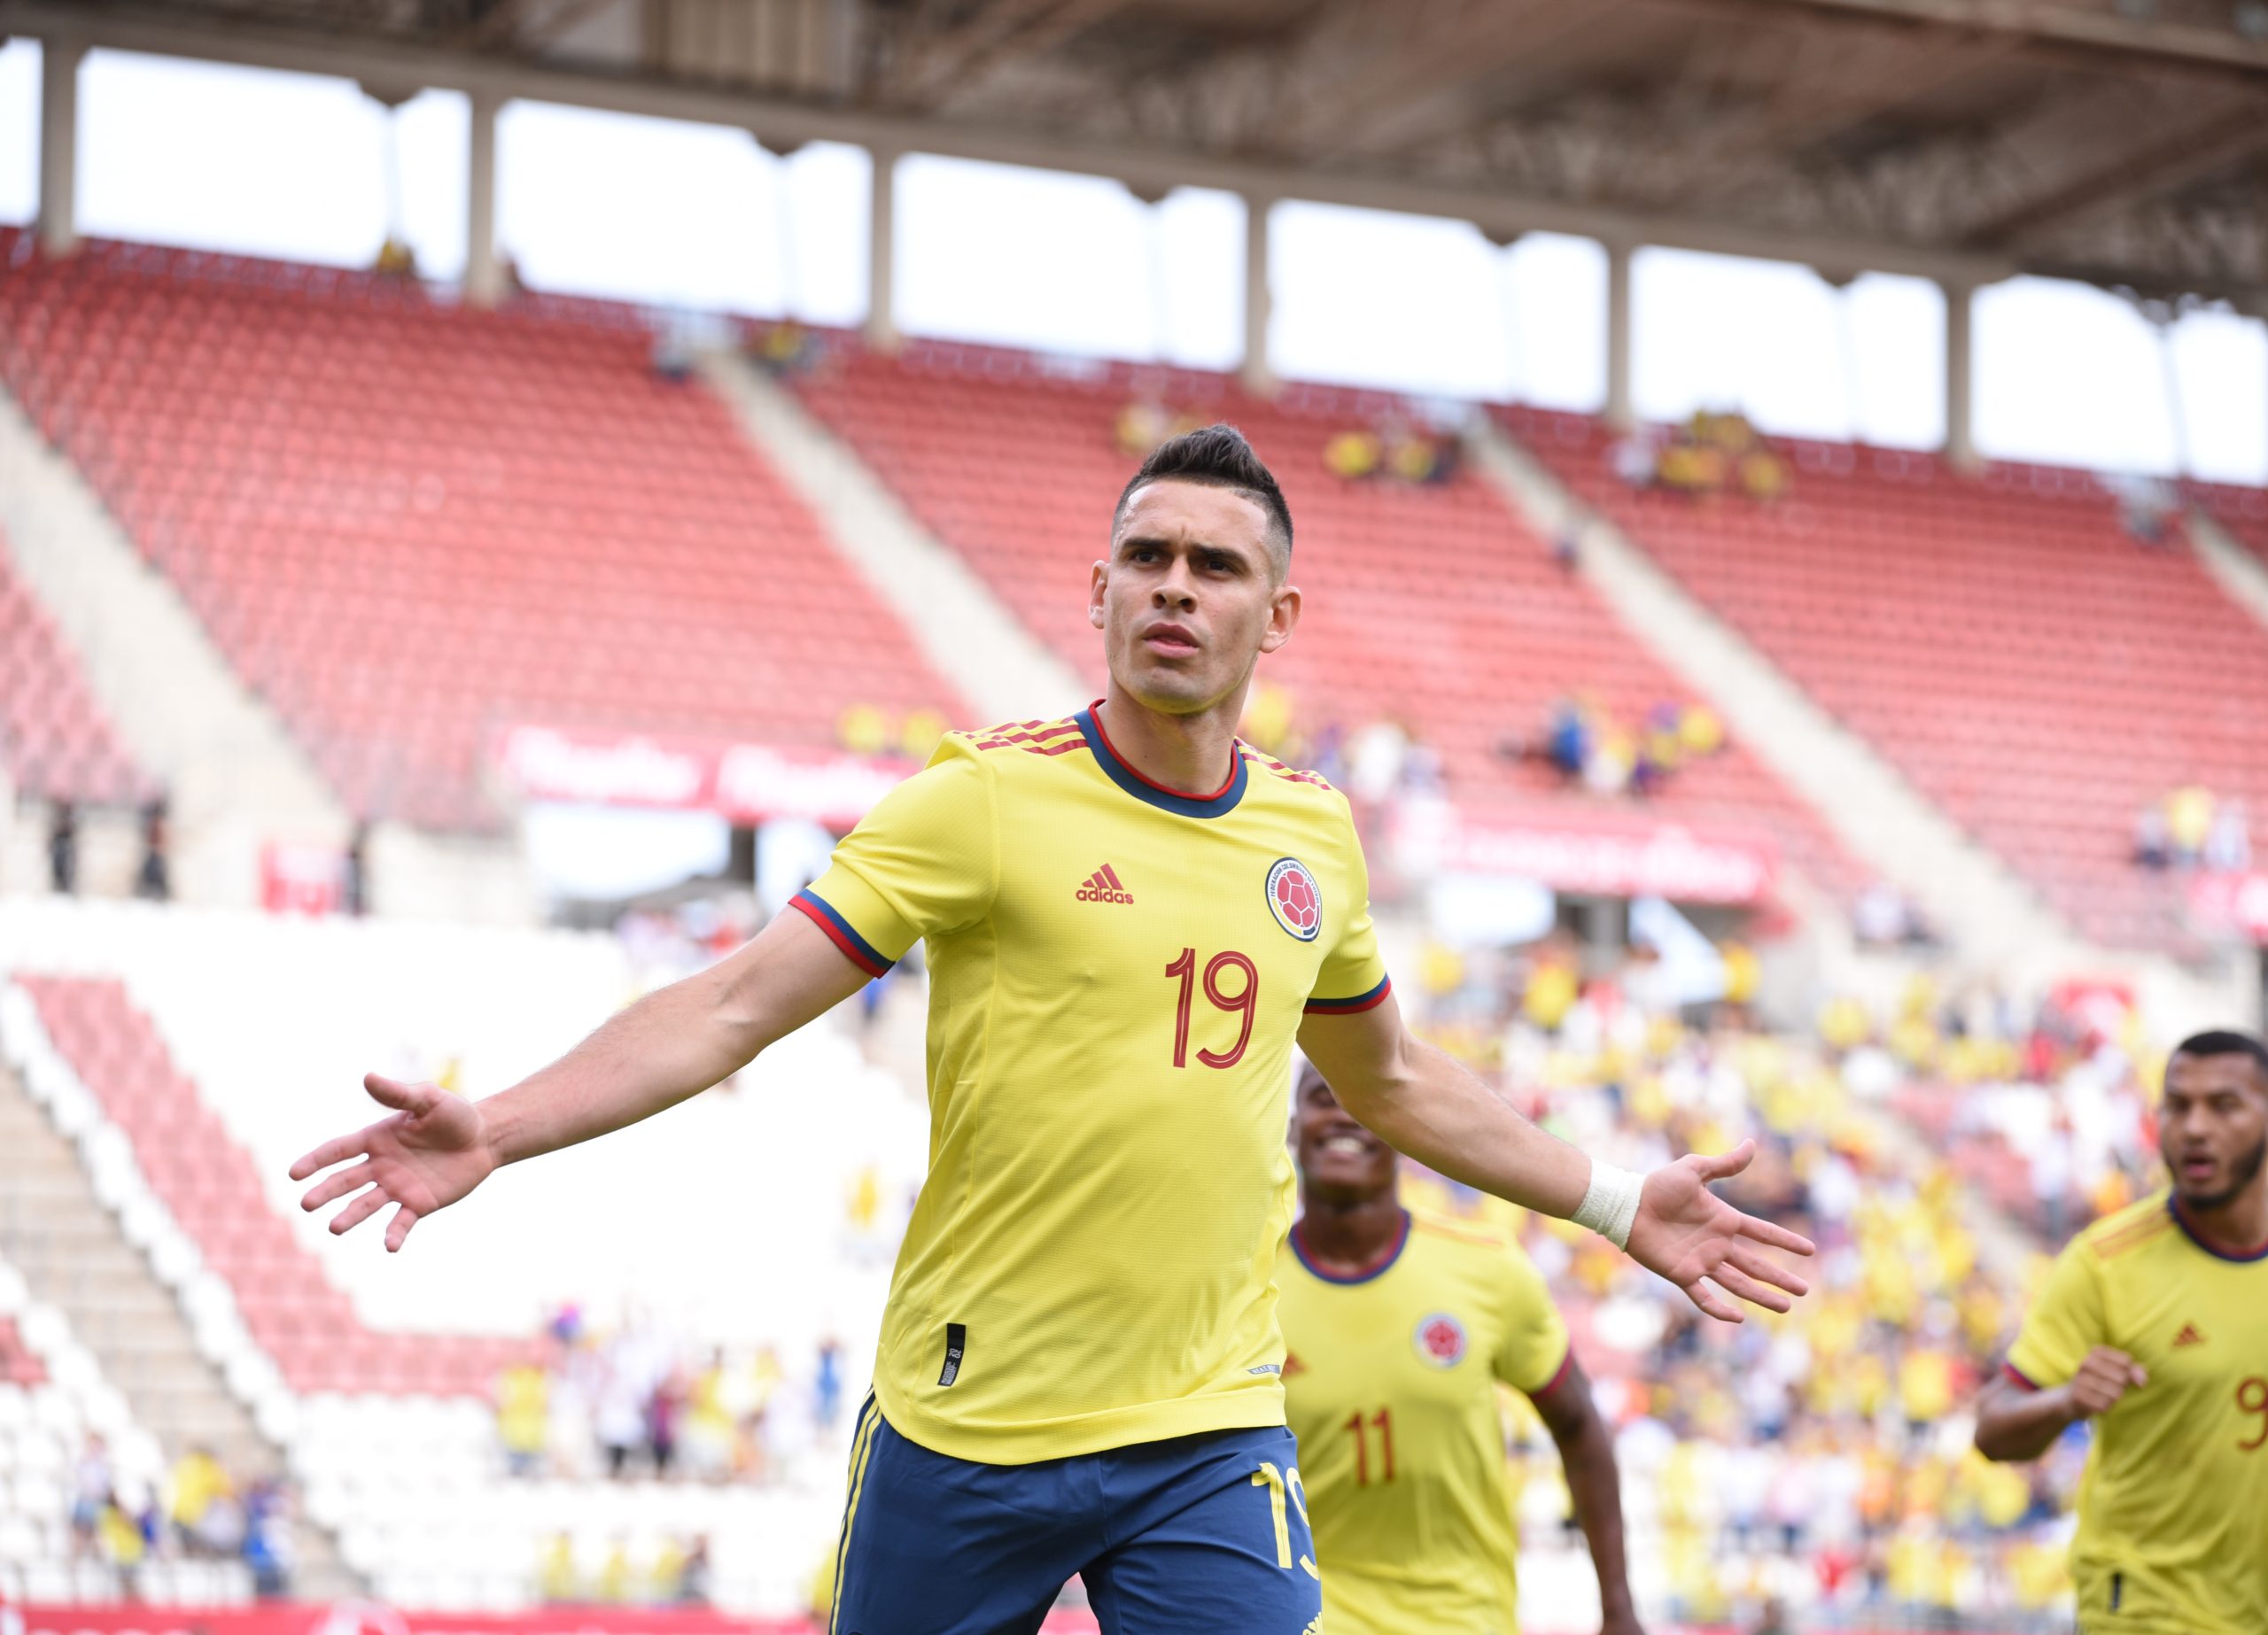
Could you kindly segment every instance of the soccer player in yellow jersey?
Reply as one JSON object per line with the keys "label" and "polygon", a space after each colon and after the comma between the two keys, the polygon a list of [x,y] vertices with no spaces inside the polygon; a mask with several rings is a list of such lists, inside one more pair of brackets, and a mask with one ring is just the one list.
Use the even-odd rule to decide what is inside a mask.
{"label": "soccer player in yellow jersey", "polygon": [[2242,1033],[2214,1032],[2191,1036],[2170,1058],[2158,1115],[2159,1148],[2172,1174],[2171,1188],[2094,1223],[2063,1251],[1978,1411],[1976,1445],[1992,1460],[2033,1460],[2079,1420],[2096,1422],[2071,1554],[2080,1631],[2093,1635],[2260,1635],[2268,1630],[2268,1047]]}
{"label": "soccer player in yellow jersey", "polygon": [[1293,1198],[1282,1114],[1295,1038],[1367,1127],[1439,1172],[1596,1229],[1723,1319],[1744,1299],[1783,1310],[1805,1283],[1763,1249],[1809,1252],[1807,1241],[1736,1211],[1706,1189],[1751,1156],[1690,1157],[1641,1177],[1599,1165],[1530,1125],[1479,1081],[1405,1031],[1375,943],[1363,856],[1346,801],[1324,781],[1261,756],[1234,735],[1256,661],[1291,640],[1300,616],[1289,510],[1273,477],[1233,429],[1216,426],[1163,444],[1120,493],[1089,598],[1110,677],[1104,699],[1068,717],[948,735],[928,767],[881,801],[796,903],[726,960],[630,1006],[556,1063],[479,1104],[371,1075],[365,1088],[392,1113],[299,1159],[295,1177],[353,1162],[308,1189],[308,1209],[354,1195],[330,1223],[343,1232],[392,1203],[384,1241],[398,1250],[418,1219],[462,1198],[496,1168],[652,1116],[718,1081],[927,941],[931,1163],[892,1277],[871,1398],[855,1436],[833,1616],[840,1635],[975,1635],[1032,1630],[1067,1577],[1082,1576],[1105,1630],[1299,1635],[1320,1611],[1292,1437],[1285,1429],[1273,1275]]}
{"label": "soccer player in yellow jersey", "polygon": [[1344,1111],[1320,1072],[1308,1064],[1295,1088],[1293,1134],[1302,1209],[1278,1263],[1287,1421],[1296,1437],[1324,1588],[1324,1627],[1333,1635],[1512,1635],[1517,1627],[1516,1546],[1497,1389],[1500,1383],[1526,1394],[1555,1440],[1600,1585],[1604,1635],[1640,1635],[1627,1579],[1613,1441],[1539,1273],[1514,1242],[1497,1233],[1414,1215],[1399,1203],[1396,1154]]}

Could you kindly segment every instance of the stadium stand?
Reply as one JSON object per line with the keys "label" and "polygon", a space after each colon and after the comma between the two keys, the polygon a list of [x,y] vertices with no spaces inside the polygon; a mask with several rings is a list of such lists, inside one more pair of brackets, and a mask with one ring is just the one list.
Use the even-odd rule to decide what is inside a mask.
{"label": "stadium stand", "polygon": [[481,769],[493,734],[517,723],[788,744],[827,743],[847,706],[961,714],[952,694],[704,389],[656,368],[651,330],[633,309],[529,297],[501,313],[475,313],[431,298],[415,281],[114,244],[93,244],[60,263],[41,258],[27,231],[0,229],[0,376],[50,441],[71,455],[149,559],[174,580],[252,688],[268,699],[351,810],[442,828],[493,825]]}
{"label": "stadium stand", "polygon": [[[925,1149],[922,1111],[844,1030],[818,1026],[768,1053],[741,1093],[710,1095],[650,1127],[656,1145],[570,1154],[511,1179],[533,1184],[470,1237],[422,1237],[398,1260],[358,1238],[340,1244],[286,1203],[285,1156],[309,1138],[309,1086],[329,1086],[327,1119],[360,1095],[337,1061],[411,1056],[472,1092],[486,1091],[586,1029],[639,980],[615,938],[258,916],[49,898],[0,927],[0,1033],[12,1050],[47,1063],[50,1115],[73,1130],[79,1159],[173,1287],[208,1359],[286,1451],[305,1507],[362,1584],[402,1606],[508,1610],[533,1605],[555,1578],[643,1600],[695,1538],[710,1540],[713,1598],[728,1609],[776,1611],[803,1606],[833,1533],[850,1411],[819,1416],[802,1364],[817,1336],[843,1337],[843,1379],[864,1379],[889,1257]],[[723,1359],[791,1360],[761,1427],[760,1481],[682,1461],[693,1480],[608,1479],[592,1430],[600,1346],[560,1351],[539,1338],[537,1315],[567,1290],[586,1313],[682,1324],[673,1352],[695,1386]],[[494,1403],[505,1364],[540,1359],[555,1378],[548,1453],[534,1470],[509,1469]],[[256,985],[268,997],[268,1026],[221,1025],[215,986]],[[586,1187],[611,1176],[620,1224],[589,1230]],[[228,970],[180,957],[190,947],[218,952]],[[850,1202],[870,1171],[868,1224]],[[377,1016],[361,996],[375,990],[400,1001]],[[773,1150],[796,1155],[791,1167],[760,1163]]]}
{"label": "stadium stand", "polygon": [[251,1600],[252,1582],[239,1562],[144,1559],[137,1549],[125,1563],[104,1542],[103,1506],[87,1491],[91,1456],[113,1507],[139,1512],[159,1494],[167,1470],[159,1444],[135,1419],[60,1308],[32,1299],[21,1272],[0,1257],[0,1600],[116,1600],[130,1588],[146,1597],[189,1603],[232,1604]]}
{"label": "stadium stand", "polygon": [[123,805],[145,798],[151,791],[149,779],[135,766],[90,689],[75,656],[12,564],[5,539],[0,537],[0,768],[19,794],[92,805]]}
{"label": "stadium stand", "polygon": [[[832,337],[823,363],[790,379],[804,402],[1069,666],[1099,685],[1100,655],[1084,612],[1086,574],[1107,525],[1104,507],[1140,457],[1119,444],[1115,423],[1130,404],[1153,399],[1173,416],[1228,419],[1244,430],[1285,486],[1297,526],[1296,578],[1309,595],[1297,639],[1260,671],[1262,682],[1288,690],[1309,734],[1329,725],[1350,733],[1381,717],[1396,719],[1443,756],[1449,790],[1458,800],[1595,808],[1538,761],[1503,754],[1508,741],[1539,738],[1555,701],[1590,694],[1627,721],[1682,694],[1674,682],[1477,477],[1456,469],[1436,482],[1348,481],[1325,468],[1332,438],[1407,412],[1403,399],[1332,388],[1294,385],[1271,403],[1219,375],[1126,365],[1080,365],[995,348],[916,340],[894,359]],[[1841,900],[1855,889],[1855,868],[1807,809],[1736,744],[1727,754],[1682,767],[1647,809],[1662,819],[1780,835],[1787,858]]]}
{"label": "stadium stand", "polygon": [[527,1350],[524,1341],[373,1332],[361,1324],[346,1296],[326,1279],[321,1266],[268,1206],[251,1156],[232,1141],[119,982],[27,976],[19,980],[33,997],[51,1040],[133,1146],[136,1161],[159,1200],[190,1229],[204,1259],[232,1288],[250,1333],[296,1390],[485,1395],[501,1368]]}
{"label": "stadium stand", "polygon": [[1790,471],[1787,494],[1771,502],[1632,486],[1612,469],[1612,435],[1589,417],[1514,407],[1501,420],[1585,501],[1611,519],[1846,725],[1873,742],[1928,796],[2016,870],[2085,934],[2114,948],[2168,949],[2185,944],[2179,887],[2136,866],[2131,853],[2138,813],[2187,784],[2268,810],[2268,638],[2222,594],[2172,531],[2160,546],[2136,539],[2100,477],[2079,470],[2000,463],[1967,480],[1933,454],[1806,441],[1775,441]]}

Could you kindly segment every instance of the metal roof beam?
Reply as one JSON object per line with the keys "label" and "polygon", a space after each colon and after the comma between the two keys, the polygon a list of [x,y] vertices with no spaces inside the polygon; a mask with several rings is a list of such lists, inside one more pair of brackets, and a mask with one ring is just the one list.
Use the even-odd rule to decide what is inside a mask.
{"label": "metal roof beam", "polygon": [[829,141],[1111,177],[1148,193],[1184,185],[1468,221],[1498,236],[1537,231],[1986,284],[2023,269],[2009,251],[1970,245],[1951,247],[1759,228],[1677,213],[1578,204],[1507,191],[1485,181],[1434,182],[1371,169],[1261,162],[1182,147],[1064,136],[1052,131],[877,112],[718,87],[454,52],[364,35],[194,20],[144,8],[59,0],[0,0],[0,32],[81,41],[96,46],[594,108],[749,129],[768,143]]}
{"label": "metal roof beam", "polygon": [[2109,10],[2094,10],[2052,0],[1775,0],[1783,9],[1802,9],[1848,16],[1941,26],[1974,34],[1998,34],[2045,43],[2084,49],[2118,58],[2223,66],[2268,75],[2268,42],[2249,39],[2231,30],[2176,22],[2131,19]]}
{"label": "metal roof beam", "polygon": [[2150,143],[2123,146],[2117,158],[2107,165],[2083,173],[2040,198],[2023,203],[1992,220],[1971,227],[1961,237],[1969,246],[1981,250],[2017,249],[2043,241],[2078,220],[2180,186],[2268,146],[2268,105],[2251,100]]}

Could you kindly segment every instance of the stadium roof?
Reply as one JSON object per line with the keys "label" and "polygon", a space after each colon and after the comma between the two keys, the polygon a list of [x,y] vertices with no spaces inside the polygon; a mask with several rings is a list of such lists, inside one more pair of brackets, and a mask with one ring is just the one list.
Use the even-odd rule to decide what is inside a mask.
{"label": "stadium roof", "polygon": [[1806,261],[1837,278],[1878,268],[1973,284],[2025,271],[2078,278],[2157,298],[2217,297],[2268,314],[2268,0],[0,0],[0,32],[350,76],[389,99],[435,87],[742,125],[775,150],[826,139],[1112,175],[1147,198],[1185,184],[1467,218],[1500,240],[1538,229]]}

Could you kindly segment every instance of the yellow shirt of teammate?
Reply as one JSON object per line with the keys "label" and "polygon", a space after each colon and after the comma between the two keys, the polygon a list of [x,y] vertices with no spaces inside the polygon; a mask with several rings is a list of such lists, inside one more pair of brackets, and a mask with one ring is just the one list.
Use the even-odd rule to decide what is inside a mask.
{"label": "yellow shirt of teammate", "polygon": [[2162,1190],[2092,1226],[2062,1252],[2007,1360],[2019,1383],[2038,1389],[2068,1383],[2096,1346],[2123,1351],[2148,1376],[2095,1421],[2095,1438],[2078,1499],[2079,1525],[2071,1556],[2082,1630],[2089,1631],[2136,1631],[2155,1635],[2258,1635],[2268,1629],[2268,1245],[2249,1259],[2236,1259],[2193,1236]]}
{"label": "yellow shirt of teammate", "polygon": [[[1555,1437],[1598,1569],[1608,1635],[1633,1632],[1610,1431],[1599,1416],[1540,1274],[1508,1234],[1471,1222],[1454,1223],[1399,1207],[1393,1152],[1345,1113],[1315,1067],[1306,1066],[1296,1087],[1294,1145],[1307,1211],[1278,1258],[1281,1321],[1287,1344],[1284,1387],[1324,1589],[1324,1628],[1335,1635],[1511,1635],[1517,1626],[1516,1535],[1499,1387],[1526,1392]],[[1320,1244],[1360,1261],[1332,1259]]]}
{"label": "yellow shirt of teammate", "polygon": [[1339,1635],[1406,1631],[1503,1632],[1515,1629],[1517,1531],[1511,1508],[1497,1383],[1535,1394],[1550,1386],[1570,1360],[1566,1330],[1531,1262],[1504,1237],[1411,1215],[1392,1260],[1356,1282],[1320,1273],[1301,1258],[1296,1231],[1280,1258],[1281,1319],[1289,1346],[1285,1391],[1324,1581],[1325,1627]]}
{"label": "yellow shirt of teammate", "polygon": [[873,974],[926,938],[929,965],[930,1164],[897,1263],[875,1368],[875,1395],[889,1424],[921,1446],[960,1459],[1014,1465],[1191,1434],[1283,1423],[1274,1273],[1293,1202],[1292,1166],[1283,1143],[1284,1089],[1293,1043],[1306,1012],[1347,1013],[1381,1002],[1388,989],[1368,909],[1366,872],[1348,803],[1332,787],[1239,743],[1228,782],[1203,798],[1161,789],[1122,762],[1091,709],[1069,718],[947,735],[928,768],[879,802],[796,905]]}

